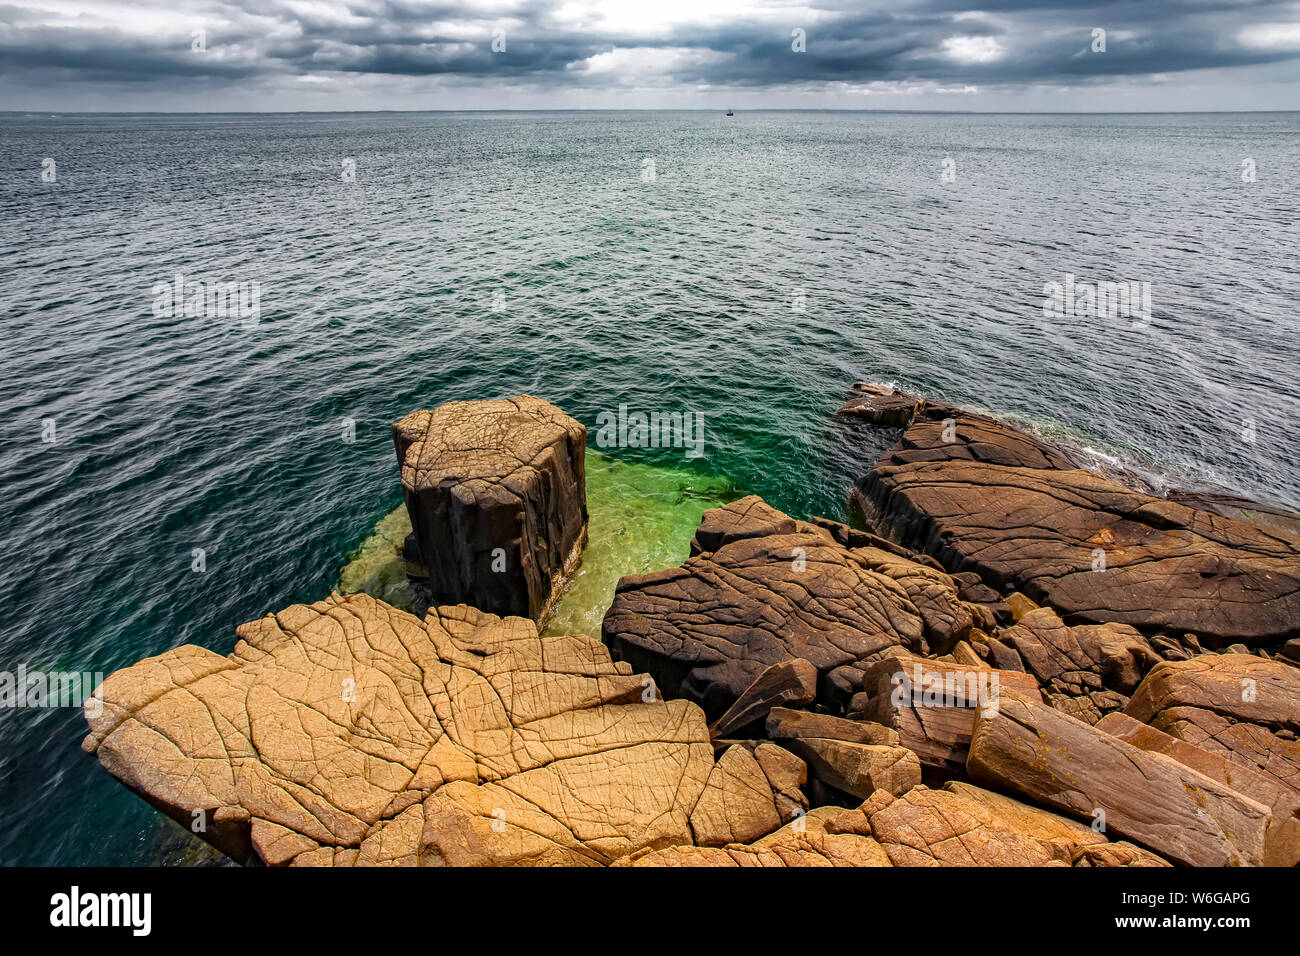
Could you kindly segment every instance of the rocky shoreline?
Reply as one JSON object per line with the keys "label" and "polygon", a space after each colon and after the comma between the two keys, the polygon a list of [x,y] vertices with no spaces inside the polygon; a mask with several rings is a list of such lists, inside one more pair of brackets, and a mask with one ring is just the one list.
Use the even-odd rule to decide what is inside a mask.
{"label": "rocky shoreline", "polygon": [[682,566],[622,578],[604,620],[601,639],[539,634],[580,560],[587,532],[583,426],[540,398],[451,403],[407,416],[393,430],[412,533],[405,547],[410,571],[432,605],[420,618],[361,593],[295,606],[241,626],[229,656],[187,645],[109,675],[83,747],[129,788],[237,862],[275,865],[992,866],[1298,865],[1300,848],[1300,536],[1281,514],[1252,525],[1250,503],[1154,493],[1080,468],[1068,453],[988,417],[869,384],[856,386],[840,414],[899,431],[898,444],[863,470],[851,493],[869,531],[826,519],[796,520],[753,496],[705,512]]}

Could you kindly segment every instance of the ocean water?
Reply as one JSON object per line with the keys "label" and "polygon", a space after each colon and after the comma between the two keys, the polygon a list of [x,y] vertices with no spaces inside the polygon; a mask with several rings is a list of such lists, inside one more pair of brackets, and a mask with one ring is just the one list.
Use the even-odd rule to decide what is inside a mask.
{"label": "ocean water", "polygon": [[[635,113],[0,116],[0,348],[1,670],[108,672],[189,641],[228,652],[236,624],[339,587],[401,500],[388,425],[407,412],[447,400],[533,392],[559,404],[592,429],[603,411],[700,412],[706,423],[704,455],[690,459],[682,448],[601,448],[628,477],[592,485],[610,522],[594,542],[568,611],[578,628],[597,617],[613,564],[667,560],[708,500],[751,491],[795,515],[846,518],[846,489],[889,439],[833,417],[850,382],[875,379],[1005,416],[1185,486],[1212,487],[1300,510],[1297,294],[1300,289],[1300,114],[1041,116],[856,113]],[[0,862],[129,864],[193,858],[159,817],[79,750],[85,722],[75,709],[0,709]],[[1149,316],[1043,315],[1044,285],[1075,280],[1149,283]],[[257,316],[166,315],[156,287],[180,273],[190,281],[258,283]]]}

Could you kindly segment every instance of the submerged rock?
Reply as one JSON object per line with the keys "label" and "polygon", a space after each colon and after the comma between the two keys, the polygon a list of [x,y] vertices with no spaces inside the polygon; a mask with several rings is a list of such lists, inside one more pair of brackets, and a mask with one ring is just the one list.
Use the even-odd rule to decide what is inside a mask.
{"label": "submerged rock", "polygon": [[230,856],[277,865],[549,864],[601,865],[644,848],[752,839],[780,825],[782,817],[762,759],[734,747],[716,763],[703,713],[689,701],[659,701],[654,684],[587,637],[540,637],[531,620],[492,616],[462,605],[439,608],[422,621],[360,593],[291,608],[238,627],[240,640],[229,657],[187,645],[109,675],[99,690],[103,712],[86,714],[91,728],[83,746],[128,787]]}
{"label": "submerged rock", "polygon": [[1020,590],[1036,602],[1053,606],[1068,622],[1126,623],[1146,632],[1192,632],[1211,645],[1278,643],[1294,634],[1300,621],[1300,537],[1128,488],[1108,478],[1076,467],[1065,453],[990,418],[943,406],[921,406],[895,447],[858,481],[854,494],[870,525],[906,547],[933,555],[951,572],[973,571],[994,587]]}
{"label": "submerged rock", "polygon": [[543,627],[579,562],[588,530],[585,485],[585,427],[548,402],[526,395],[505,400],[444,403],[433,411],[414,412],[392,426],[403,491],[413,530],[413,566],[426,570],[432,605],[466,603],[490,613],[531,617]]}

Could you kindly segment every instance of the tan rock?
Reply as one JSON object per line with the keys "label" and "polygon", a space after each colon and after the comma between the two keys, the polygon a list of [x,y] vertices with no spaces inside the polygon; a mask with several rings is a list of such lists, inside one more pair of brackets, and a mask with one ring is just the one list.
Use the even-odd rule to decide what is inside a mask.
{"label": "tan rock", "polygon": [[745,747],[737,745],[728,749],[713,767],[705,789],[691,814],[690,821],[695,844],[699,846],[722,846],[733,843],[746,843],[779,828],[782,822],[776,807],[772,788],[758,760]]}
{"label": "tan rock", "polygon": [[1018,623],[1029,613],[1040,608],[1038,604],[1017,590],[1006,597],[1004,602],[1010,607],[1014,623]]}
{"label": "tan rock", "polygon": [[1300,788],[1300,668],[1250,655],[1206,655],[1179,662],[1163,662],[1152,669],[1134,694],[1124,713],[1173,736],[1265,774],[1299,792]]}
{"label": "tan rock", "polygon": [[807,763],[783,747],[763,740],[757,744],[752,753],[766,776],[774,796],[778,812],[783,822],[794,819],[809,810],[808,800],[803,791],[808,781]]}
{"label": "tan rock", "polygon": [[[882,845],[894,866],[1069,866],[1072,852],[1084,840],[1093,844],[1095,835],[1081,833],[1050,822],[1050,814],[1038,819],[1032,808],[1009,808],[1014,801],[1002,803],[954,790],[933,790],[921,785],[894,800],[881,800],[879,794],[863,806],[874,838]],[[1022,829],[1027,820],[1035,825],[1029,830]]]}
{"label": "tan rock", "polygon": [[1141,723],[1121,713],[1111,713],[1098,723],[1097,728],[1145,751],[1164,754],[1197,771],[1268,807],[1272,815],[1267,834],[1264,864],[1271,866],[1293,866],[1300,862],[1300,793],[1280,783],[1274,778],[1231,760],[1221,753],[1214,753],[1173,737],[1149,725]]}
{"label": "tan rock", "polygon": [[956,663],[978,668],[988,669],[988,665],[984,661],[974,650],[970,644],[965,641],[960,641],[953,647],[952,656]]}
{"label": "tan rock", "polygon": [[822,738],[800,737],[783,740],[783,745],[808,762],[810,772],[828,785],[848,794],[865,799],[879,789],[895,795],[904,793],[921,782],[921,766],[916,754],[902,747],[883,746]]}
{"label": "tan rock", "polygon": [[889,746],[898,746],[900,742],[898,733],[892,729],[871,721],[847,719],[809,711],[778,707],[770,710],[766,723],[766,734],[774,740],[804,737],[817,737],[842,740],[859,743]]}
{"label": "tan rock", "polygon": [[898,732],[900,744],[916,753],[922,764],[947,773],[961,773],[964,769],[976,709],[981,701],[996,697],[999,688],[1007,686],[1037,697],[1038,685],[1033,676],[1023,673],[911,658],[892,658],[873,665],[864,672],[862,694],[853,699],[850,714],[888,727]]}
{"label": "tan rock", "polygon": [[1048,843],[1060,843],[1081,847],[1108,843],[1107,837],[1091,827],[1064,816],[1015,800],[1010,797],[965,782],[949,781],[943,785],[942,789],[983,805],[993,817],[1020,833]]}
{"label": "tan rock", "polygon": [[541,637],[527,618],[498,618],[465,606],[439,608],[423,621],[359,593],[290,608],[237,628],[241,640],[227,658],[187,645],[108,676],[100,690],[102,713],[90,715],[85,748],[125,784],[187,827],[198,817],[211,822],[202,837],[237,859],[314,865],[523,864],[601,865],[643,848],[693,843],[692,823],[712,833],[753,834],[779,824],[773,793],[756,758],[733,747],[716,766],[702,711],[686,701],[659,701],[649,680],[612,661],[604,646],[586,637]]}
{"label": "tan rock", "polygon": [[1102,822],[1107,832],[1139,842],[1167,859],[1191,865],[1258,865],[1264,861],[1269,808],[1164,755],[1146,752],[1049,707],[1004,689],[995,708],[978,713],[966,767],[974,781],[1010,790],[1080,818]]}
{"label": "tan rock", "polygon": [[735,844],[724,848],[678,846],[636,852],[615,862],[615,866],[664,867],[887,867],[892,864],[883,848],[867,833],[833,832],[827,827],[827,820],[839,818],[843,812],[840,808],[824,807],[815,810],[750,845]]}
{"label": "tan rock", "polygon": [[1169,863],[1151,852],[1124,841],[1079,847],[1072,853],[1072,865],[1076,867],[1169,867]]}

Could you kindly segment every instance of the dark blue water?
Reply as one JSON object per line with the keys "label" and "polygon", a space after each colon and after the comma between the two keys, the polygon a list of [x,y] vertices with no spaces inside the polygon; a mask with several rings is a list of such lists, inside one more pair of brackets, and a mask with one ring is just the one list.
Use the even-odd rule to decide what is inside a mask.
{"label": "dark blue water", "polygon": [[[605,409],[700,410],[707,419],[705,457],[685,462],[680,451],[614,450],[615,455],[722,476],[797,515],[845,516],[845,490],[871,456],[832,414],[852,380],[880,380],[1019,419],[1187,485],[1209,485],[1300,509],[1296,294],[1300,287],[1300,115],[1026,116],[793,113],[554,114],[0,117],[0,470],[3,474],[0,669],[109,671],[188,641],[228,652],[235,624],[329,592],[349,554],[400,498],[388,424],[408,411],[447,400],[535,392],[592,425]],[[73,709],[0,710],[0,863],[143,863],[159,858],[158,816],[78,750],[85,723]],[[1042,285],[1064,277],[1151,282],[1153,315],[1144,328],[1116,319],[1044,320]],[[260,320],[155,315],[152,287],[180,272],[196,280],[261,283]],[[57,180],[41,181],[43,158],[55,159]],[[206,572],[191,571],[193,549],[206,551]],[[343,159],[355,159],[355,183],[341,180]],[[1245,158],[1255,160],[1256,182],[1241,181]],[[941,181],[946,157],[957,179]]]}

